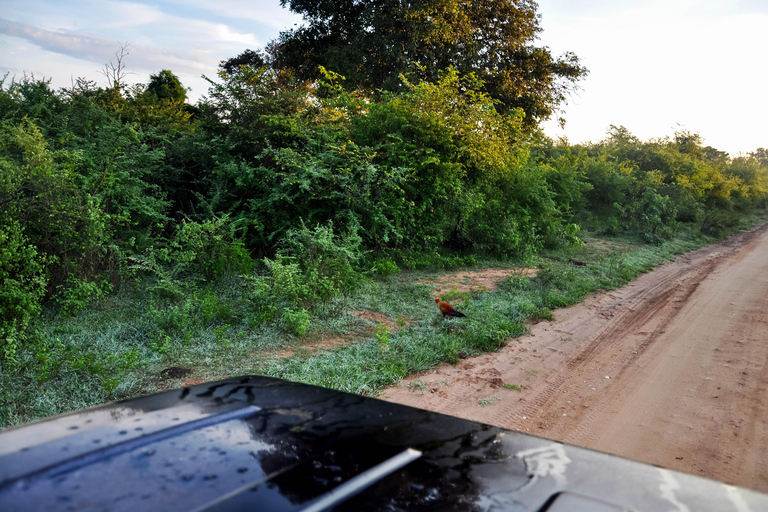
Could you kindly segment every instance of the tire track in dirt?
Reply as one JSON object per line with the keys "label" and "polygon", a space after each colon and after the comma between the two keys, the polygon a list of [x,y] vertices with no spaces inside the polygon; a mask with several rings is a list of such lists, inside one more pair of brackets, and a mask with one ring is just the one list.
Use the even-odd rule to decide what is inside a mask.
{"label": "tire track in dirt", "polygon": [[625,406],[612,416],[609,429],[592,444],[595,448],[764,491],[768,490],[768,457],[764,448],[768,443],[768,327],[765,316],[768,305],[768,280],[766,260],[768,237],[763,237],[747,245],[706,279],[662,340],[663,355],[652,362],[642,380],[637,380],[635,390],[625,398]]}
{"label": "tire track in dirt", "polygon": [[[615,408],[617,403],[632,385],[639,362],[678,313],[678,306],[669,306],[673,299],[684,303],[698,288],[700,278],[707,275],[717,263],[713,260],[703,267],[690,269],[683,279],[671,283],[669,278],[643,297],[636,310],[626,312],[610,323],[604,331],[594,338],[586,349],[577,354],[555,378],[548,380],[549,386],[543,393],[543,397],[537,396],[532,406],[525,409],[534,418],[538,409],[565,410],[570,403],[580,403],[588,407],[572,409],[571,421],[548,428],[540,423],[539,428],[544,429],[546,437],[584,446],[594,444],[610,416],[609,408]],[[590,367],[608,368],[610,386],[596,399],[591,401],[573,376],[584,376]],[[619,365],[615,365],[616,353],[604,347],[627,333],[635,333],[641,328],[642,339],[632,352],[632,356],[619,361]],[[571,426],[576,421],[575,428]]]}
{"label": "tire track in dirt", "polygon": [[[681,256],[619,290],[593,295],[581,304],[555,312],[555,321],[533,325],[530,334],[512,341],[497,353],[483,355],[407,379],[401,386],[384,391],[380,398],[527,432],[539,436],[601,450],[761,490],[768,491],[768,455],[762,447],[768,446],[768,325],[765,315],[768,304],[768,223],[718,244]],[[407,381],[426,380],[427,391],[414,393]],[[521,383],[523,392],[502,389],[502,383]],[[490,394],[499,399],[485,408],[478,402]]]}
{"label": "tire track in dirt", "polygon": [[[537,427],[543,431],[537,434],[573,444],[588,445],[601,433],[601,418],[608,417],[608,408],[614,406],[631,379],[622,378],[636,366],[638,361],[677,314],[679,308],[670,305],[677,301],[685,301],[698,287],[700,277],[708,274],[717,261],[711,260],[704,266],[687,268],[628,298],[629,306],[611,318],[607,325],[570,359],[553,376],[548,378],[546,388],[540,391],[523,410],[523,415],[533,419],[540,416]],[[577,382],[580,377],[590,373],[593,368],[610,368],[600,373],[610,373],[611,382],[598,397],[590,398],[589,388]],[[642,338],[638,345],[633,345],[632,356],[619,360],[619,365],[615,364],[617,355],[611,347],[613,341],[630,333],[635,333],[641,328]],[[568,421],[549,425],[549,417],[540,417],[544,410],[555,411],[569,410],[571,417]],[[495,423],[509,423],[514,413],[490,419]],[[582,408],[568,407],[573,403],[580,403]]]}

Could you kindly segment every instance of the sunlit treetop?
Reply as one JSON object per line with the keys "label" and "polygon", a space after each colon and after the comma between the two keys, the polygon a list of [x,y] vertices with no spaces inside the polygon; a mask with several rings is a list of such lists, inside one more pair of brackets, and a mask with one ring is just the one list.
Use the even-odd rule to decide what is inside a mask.
{"label": "sunlit treetop", "polygon": [[351,0],[333,1],[281,0],[283,5],[304,16],[304,24],[296,29],[283,32],[271,47],[277,67],[294,69],[299,77],[316,79],[321,65],[346,77],[345,87],[394,91],[403,87],[398,75],[404,74],[412,79],[436,80],[440,71],[452,66],[463,74],[474,72],[485,84],[484,89],[497,101],[500,112],[521,107],[525,113],[525,126],[529,129],[558,112],[577,82],[588,73],[572,52],[556,58],[547,48],[533,45],[541,28],[537,5],[533,0],[488,0],[480,2],[468,0],[406,1],[388,0]]}

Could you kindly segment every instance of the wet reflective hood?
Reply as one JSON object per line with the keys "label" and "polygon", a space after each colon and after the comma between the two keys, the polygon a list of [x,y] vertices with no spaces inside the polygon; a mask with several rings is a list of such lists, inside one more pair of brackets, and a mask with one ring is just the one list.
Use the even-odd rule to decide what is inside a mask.
{"label": "wet reflective hood", "polygon": [[0,511],[31,510],[317,511],[322,510],[357,511],[615,511],[627,510],[768,511],[768,495],[524,434],[365,397],[264,377],[242,377],[170,391],[60,416],[0,433]]}

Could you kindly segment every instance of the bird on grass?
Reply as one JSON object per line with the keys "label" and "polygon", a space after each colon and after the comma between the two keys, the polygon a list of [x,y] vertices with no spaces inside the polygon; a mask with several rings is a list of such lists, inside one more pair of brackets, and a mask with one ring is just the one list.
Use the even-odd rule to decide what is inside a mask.
{"label": "bird on grass", "polygon": [[441,301],[439,295],[434,299],[442,313],[444,318],[447,316],[460,317],[467,317],[462,313],[455,310],[449,303]]}

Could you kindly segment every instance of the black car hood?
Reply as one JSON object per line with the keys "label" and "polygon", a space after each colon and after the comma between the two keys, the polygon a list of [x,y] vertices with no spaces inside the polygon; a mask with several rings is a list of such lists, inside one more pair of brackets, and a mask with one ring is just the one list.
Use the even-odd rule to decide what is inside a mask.
{"label": "black car hood", "polygon": [[446,511],[592,511],[649,510],[758,512],[768,510],[768,495],[693,476],[495,427],[374,399],[272,378],[242,377],[170,391],[60,416],[0,433],[0,510],[245,510],[286,511],[303,510],[376,511],[423,510]]}

